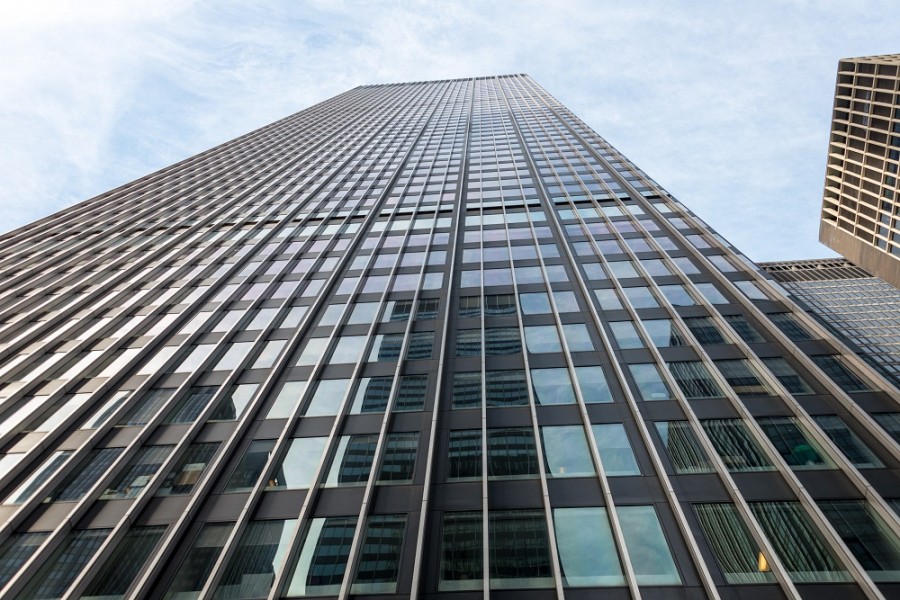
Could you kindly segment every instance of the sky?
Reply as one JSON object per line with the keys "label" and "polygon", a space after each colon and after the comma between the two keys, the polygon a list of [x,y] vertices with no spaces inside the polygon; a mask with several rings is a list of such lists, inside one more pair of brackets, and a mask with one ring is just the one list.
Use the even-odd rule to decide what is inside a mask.
{"label": "sky", "polygon": [[655,180],[750,257],[758,261],[835,256],[816,240],[837,60],[848,57],[900,52],[897,0],[664,0],[368,1],[90,0],[0,0],[0,54],[5,58],[0,74],[0,232],[11,230],[281,118],[358,85],[526,72]]}

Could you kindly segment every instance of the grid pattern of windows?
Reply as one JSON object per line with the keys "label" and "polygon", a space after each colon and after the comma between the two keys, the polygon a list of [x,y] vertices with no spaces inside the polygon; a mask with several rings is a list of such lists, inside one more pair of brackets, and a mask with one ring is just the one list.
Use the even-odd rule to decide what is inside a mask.
{"label": "grid pattern of windows", "polygon": [[361,87],[0,239],[0,518],[0,595],[109,598],[144,593],[150,597],[441,597],[445,593],[557,599],[571,587],[573,596],[625,595],[643,586],[655,597],[708,597],[716,586],[758,585],[760,597],[791,596],[786,581],[833,583],[850,596],[897,593],[896,528],[886,508],[897,463],[900,409],[880,378],[826,337],[803,336],[816,328],[736,250],[525,75]]}

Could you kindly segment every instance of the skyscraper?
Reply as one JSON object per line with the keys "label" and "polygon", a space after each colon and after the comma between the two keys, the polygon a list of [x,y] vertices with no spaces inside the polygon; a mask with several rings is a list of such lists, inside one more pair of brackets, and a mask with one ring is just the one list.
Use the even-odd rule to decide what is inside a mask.
{"label": "skyscraper", "polygon": [[838,258],[763,263],[759,265],[796,298],[801,300],[815,317],[847,340],[852,348],[900,389],[900,290],[844,259]]}
{"label": "skyscraper", "polygon": [[900,412],[890,384],[793,304],[751,263],[526,75],[358,87],[309,109],[0,238],[2,379],[0,394],[0,582],[5,596],[20,598],[273,598],[281,597],[428,598],[677,598],[880,597],[900,594],[900,524],[897,517]]}
{"label": "skyscraper", "polygon": [[831,133],[828,152],[824,197],[820,227],[820,241],[871,273],[900,288],[900,186],[897,179],[900,166],[900,54],[843,59],[839,62]]}

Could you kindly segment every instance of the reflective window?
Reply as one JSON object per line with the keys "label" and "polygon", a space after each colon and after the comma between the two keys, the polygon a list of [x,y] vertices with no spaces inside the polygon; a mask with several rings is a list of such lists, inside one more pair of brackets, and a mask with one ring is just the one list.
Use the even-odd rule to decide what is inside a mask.
{"label": "reflective window", "polygon": [[112,483],[101,496],[103,500],[112,499],[135,498],[142,492],[174,448],[173,446],[147,446],[139,450],[122,472]]}
{"label": "reflective window", "polygon": [[733,472],[758,471],[772,470],[773,467],[757,443],[752,437],[740,419],[715,419],[701,421],[703,429],[728,469]]}
{"label": "reflective window", "polygon": [[131,585],[136,581],[143,566],[154,550],[165,531],[166,526],[147,526],[145,527],[134,527],[127,532],[112,554],[105,562],[97,574],[92,580],[81,599],[86,600],[107,600],[124,597]]}
{"label": "reflective window", "polygon": [[478,511],[444,512],[443,517],[441,543],[440,579],[438,585],[438,591],[482,590],[483,584],[482,512]]}
{"label": "reflective window", "polygon": [[714,554],[727,583],[736,584],[770,583],[776,581],[768,566],[768,561],[757,544],[755,543],[733,504],[725,503],[710,503],[708,504],[695,504],[694,509],[709,544]]}
{"label": "reflective window", "polygon": [[610,423],[606,424],[592,424],[591,427],[598,449],[604,470],[606,476],[617,476],[640,475],[640,471],[628,438],[624,425],[620,423]]}
{"label": "reflective window", "polygon": [[536,402],[543,405],[554,404],[574,404],[576,400],[572,384],[567,368],[554,368],[550,369],[531,369],[531,380]]}
{"label": "reflective window", "polygon": [[203,526],[177,571],[171,583],[165,596],[165,600],[179,600],[193,598],[199,598],[199,593],[202,589],[225,544],[234,523],[217,524],[209,523]]}
{"label": "reflective window", "polygon": [[764,363],[771,372],[787,390],[792,394],[810,394],[815,392],[809,385],[783,357],[770,357],[762,359]]}
{"label": "reflective window", "polygon": [[655,424],[667,454],[676,474],[687,474],[712,472],[713,468],[705,451],[701,445],[695,433],[687,421],[662,421]]}
{"label": "reflective window", "polygon": [[618,321],[614,322],[610,322],[609,326],[618,345],[622,349],[644,348],[645,346],[632,321]]}
{"label": "reflective window", "polygon": [[249,491],[255,486],[275,445],[275,440],[255,440],[251,442],[231,476],[224,491]]}
{"label": "reflective window", "polygon": [[529,428],[488,429],[488,472],[491,479],[502,478],[519,478],[537,476],[538,472],[536,449],[533,431]]}
{"label": "reflective window", "polygon": [[541,588],[553,586],[553,580],[546,523],[543,511],[537,510],[508,510],[504,511],[490,511],[489,516],[490,562],[490,589]]}
{"label": "reflective window", "polygon": [[135,426],[146,425],[161,409],[166,402],[175,393],[175,388],[158,388],[147,391],[140,400],[134,403],[132,407],[118,423],[119,426]]}
{"label": "reflective window", "polygon": [[296,520],[281,520],[251,521],[243,533],[225,569],[213,598],[218,599],[249,598],[265,598],[268,594],[287,551]]}
{"label": "reflective window", "polygon": [[480,407],[482,395],[482,378],[480,372],[456,372],[453,377],[451,407],[456,409]]}
{"label": "reflective window", "polygon": [[378,479],[378,483],[405,483],[412,482],[418,450],[419,435],[418,432],[388,434],[385,445],[384,454]]}
{"label": "reflective window", "polygon": [[834,527],[841,538],[871,578],[876,582],[900,580],[900,541],[883,520],[871,507],[867,502],[860,500],[818,500],[818,505]]}
{"label": "reflective window", "polygon": [[724,318],[745,343],[760,343],[766,341],[743,315],[725,315]]}
{"label": "reflective window", "polygon": [[752,511],[788,572],[791,579],[797,583],[820,582],[843,582],[851,579],[798,502],[788,501],[774,501],[772,502],[749,502]]}
{"label": "reflective window", "polygon": [[351,485],[365,484],[368,479],[375,453],[378,438],[378,434],[360,434],[341,437],[325,483],[330,486]]}
{"label": "reflective window", "polygon": [[357,563],[354,583],[351,587],[351,594],[395,593],[400,567],[400,561],[407,516],[403,514],[392,515],[374,515],[369,517]]}
{"label": "reflective window", "polygon": [[298,402],[305,392],[307,385],[306,381],[289,381],[284,383],[267,413],[265,419],[289,418],[292,415]]}
{"label": "reflective window", "polygon": [[871,415],[874,420],[896,441],[900,444],[900,413],[876,413]]}
{"label": "reflective window", "polygon": [[513,315],[516,313],[515,300],[515,296],[511,294],[500,294],[498,295],[486,295],[484,298],[484,310],[486,316],[498,316]]}
{"label": "reflective window", "polygon": [[570,352],[585,352],[595,350],[586,325],[579,323],[574,324],[563,324],[562,326],[564,339]]}
{"label": "reflective window", "polygon": [[852,393],[857,392],[868,391],[872,389],[845,365],[842,357],[834,355],[826,355],[824,356],[812,356],[811,358],[816,365],[821,369],[839,386],[846,392]]}
{"label": "reflective window", "polygon": [[80,500],[103,476],[108,469],[124,450],[123,448],[103,448],[92,450],[80,464],[70,472],[45,501],[54,502],[68,502]]}
{"label": "reflective window", "polygon": [[856,468],[876,468],[884,466],[875,455],[856,435],[847,425],[842,418],[835,415],[815,415],[814,419],[819,426],[831,440],[851,462]]}
{"label": "reflective window", "polygon": [[695,361],[691,362],[675,362],[667,364],[670,373],[687,399],[698,399],[725,396],[702,362]]}
{"label": "reflective window", "polygon": [[10,581],[19,571],[21,567],[35,552],[50,534],[43,533],[13,533],[0,544],[0,588]]}
{"label": "reflective window", "polygon": [[493,356],[515,354],[521,353],[521,342],[518,329],[514,327],[504,327],[500,328],[485,328],[485,356]]}
{"label": "reflective window", "polygon": [[394,361],[399,359],[403,341],[403,334],[381,334],[375,336],[375,340],[368,361]]}
{"label": "reflective window", "polygon": [[681,581],[657,515],[653,506],[618,506],[617,512],[629,556],[638,584],[643,585],[680,585]]}
{"label": "reflective window", "polygon": [[697,340],[702,346],[725,344],[731,343],[716,325],[710,317],[696,317],[694,318],[686,318],[684,321],[690,331]]}
{"label": "reflective window", "polygon": [[519,294],[519,298],[522,312],[524,315],[545,314],[551,313],[551,308],[548,295],[544,292],[537,292],[535,293],[523,293]]}
{"label": "reflective window", "polygon": [[658,348],[683,346],[687,344],[675,323],[669,319],[649,319],[641,321],[652,343]]}
{"label": "reflective window", "polygon": [[259,386],[258,384],[239,384],[233,387],[231,393],[222,398],[210,416],[209,421],[224,421],[235,420],[242,416]]}
{"label": "reflective window", "polygon": [[624,586],[625,582],[605,507],[586,507],[584,508],[554,508],[553,513],[555,533],[564,583],[565,587],[591,587]]}
{"label": "reflective window", "polygon": [[562,351],[558,334],[555,326],[550,325],[548,326],[525,326],[525,333],[526,345],[530,353],[553,353]]}
{"label": "reflective window", "polygon": [[602,310],[615,310],[622,309],[623,307],[616,293],[613,289],[596,289],[594,293],[599,305]]}
{"label": "reflective window", "polygon": [[305,416],[314,416],[337,415],[350,384],[350,379],[330,379],[319,381],[304,413]]}
{"label": "reflective window", "polygon": [[267,483],[266,490],[291,489],[297,489],[308,488],[312,483],[327,445],[328,438],[324,437],[293,438],[287,451]]}
{"label": "reflective window", "polygon": [[[660,285],[659,289],[663,295],[671,305],[678,307],[681,306],[692,306],[696,304],[696,302],[693,297],[683,285],[677,284],[672,284],[670,285]],[[699,286],[704,284],[696,284]]]}
{"label": "reflective window", "polygon": [[630,304],[636,309],[647,308],[658,308],[660,305],[650,290],[646,287],[629,287],[623,289],[623,292]]}
{"label": "reflective window", "polygon": [[529,401],[524,370],[507,370],[505,371],[486,371],[485,376],[485,390],[488,407],[519,406],[526,405]]}
{"label": "reflective window", "polygon": [[719,290],[713,283],[695,283],[694,285],[698,291],[702,294],[705,299],[712,304],[726,304],[730,302]]}
{"label": "reflective window", "polygon": [[476,357],[481,356],[481,329],[460,329],[457,331],[456,348],[456,355],[459,357]]}
{"label": "reflective window", "polygon": [[185,397],[180,400],[175,408],[169,414],[164,421],[166,424],[174,424],[191,423],[195,421],[200,414],[206,407],[219,388],[216,386],[192,387]]}
{"label": "reflective window", "polygon": [[668,386],[663,379],[657,367],[654,363],[641,363],[639,364],[629,364],[628,366],[640,394],[642,400],[648,401],[657,400],[664,400],[672,397]]}
{"label": "reflective window", "polygon": [[449,432],[448,457],[448,479],[461,479],[480,478],[482,474],[482,439],[481,430],[455,430]]}
{"label": "reflective window", "polygon": [[291,596],[337,595],[343,580],[356,525],[357,517],[331,517],[329,518],[315,518],[310,521],[305,532],[304,541],[286,595]]}
{"label": "reflective window", "polygon": [[434,342],[434,332],[414,332],[410,334],[408,347],[406,357],[409,360],[424,359],[431,359]]}
{"label": "reflective window", "polygon": [[389,376],[363,378],[359,381],[351,409],[351,414],[383,412],[388,404],[390,393],[393,383],[393,377]]}
{"label": "reflective window", "polygon": [[93,557],[112,529],[89,529],[69,532],[54,553],[43,562],[40,568],[17,598],[32,600],[63,597],[67,589],[79,575],[84,567]]}
{"label": "reflective window", "polygon": [[747,360],[740,359],[738,360],[718,360],[714,362],[715,365],[736,394],[743,395],[775,395],[773,390],[760,377],[756,370]]}
{"label": "reflective window", "polygon": [[575,367],[576,378],[583,398],[585,403],[602,403],[613,402],[612,394],[606,380],[602,367],[596,366],[584,366],[582,367]]}
{"label": "reflective window", "polygon": [[541,433],[547,476],[556,478],[567,477],[585,477],[594,475],[595,471],[582,426],[555,426],[541,427]]}
{"label": "reflective window", "polygon": [[307,341],[303,351],[295,364],[298,366],[308,366],[315,365],[324,354],[328,345],[328,338],[312,338]]}
{"label": "reflective window", "polygon": [[190,445],[176,465],[163,481],[156,495],[162,496],[190,494],[200,479],[218,447],[220,443],[196,443]]}
{"label": "reflective window", "polygon": [[52,454],[30,475],[4,500],[3,504],[13,505],[22,504],[32,497],[37,490],[64,464],[73,453],[73,451],[57,451]]}
{"label": "reflective window", "polygon": [[329,360],[329,364],[354,364],[358,362],[365,347],[367,336],[348,336],[344,335],[339,337]]}
{"label": "reflective window", "polygon": [[792,417],[767,417],[758,419],[759,424],[785,462],[795,470],[807,469],[833,468],[833,464],[815,440],[810,437],[798,420]]}
{"label": "reflective window", "polygon": [[802,341],[814,339],[812,335],[802,326],[797,321],[790,313],[771,313],[766,316],[792,341]]}

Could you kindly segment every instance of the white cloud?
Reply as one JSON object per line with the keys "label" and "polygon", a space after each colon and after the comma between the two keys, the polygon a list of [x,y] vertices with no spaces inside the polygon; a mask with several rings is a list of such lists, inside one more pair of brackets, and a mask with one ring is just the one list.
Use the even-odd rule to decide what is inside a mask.
{"label": "white cloud", "polygon": [[[815,240],[835,64],[839,57],[896,51],[886,1],[865,1],[851,13],[842,2],[677,3],[658,1],[625,3],[572,0],[568,2],[350,2],[316,1],[281,3],[229,2],[40,2],[7,3],[0,31],[0,50],[10,59],[0,75],[0,222],[11,228],[156,169],[357,85],[527,71],[653,177],[755,259],[793,258],[828,254]],[[776,222],[770,216],[774,210],[787,215]]]}

